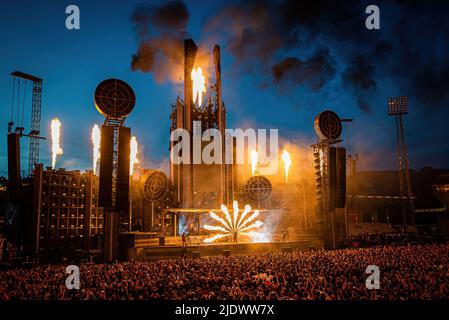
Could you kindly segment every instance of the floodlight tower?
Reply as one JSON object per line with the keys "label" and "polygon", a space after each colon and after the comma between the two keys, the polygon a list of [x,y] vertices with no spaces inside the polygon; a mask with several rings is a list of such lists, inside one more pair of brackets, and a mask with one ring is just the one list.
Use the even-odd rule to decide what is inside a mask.
{"label": "floodlight tower", "polygon": [[388,103],[388,115],[395,117],[397,143],[397,157],[400,193],[401,201],[401,208],[404,227],[407,228],[407,216],[409,213],[411,220],[411,225],[414,225],[414,207],[410,173],[408,156],[402,115],[407,114],[408,112],[408,97],[406,96],[389,98]]}

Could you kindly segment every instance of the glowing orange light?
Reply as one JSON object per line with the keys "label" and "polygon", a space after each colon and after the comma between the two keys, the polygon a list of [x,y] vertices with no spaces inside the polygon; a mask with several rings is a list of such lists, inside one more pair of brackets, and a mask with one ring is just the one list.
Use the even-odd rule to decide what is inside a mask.
{"label": "glowing orange light", "polygon": [[197,69],[192,69],[191,76],[191,78],[193,82],[193,99],[195,104],[198,99],[198,105],[201,106],[202,104],[202,96],[205,91],[206,91],[205,82],[205,77],[203,74],[202,70],[199,66]]}
{"label": "glowing orange light", "polygon": [[138,163],[139,162],[137,158],[138,146],[137,140],[135,136],[132,136],[130,142],[130,174],[132,177],[134,170],[134,165]]}
{"label": "glowing orange light", "polygon": [[93,149],[93,173],[95,176],[96,172],[96,169],[98,161],[100,157],[100,147],[101,137],[100,130],[97,124],[95,124],[92,130],[91,139],[92,139]]}
{"label": "glowing orange light", "polygon": [[254,176],[256,172],[257,167],[259,160],[259,155],[257,151],[256,150],[252,150],[250,155],[251,161],[251,165],[252,175]]}
{"label": "glowing orange light", "polygon": [[51,147],[52,155],[52,169],[54,169],[55,168],[56,160],[57,155],[61,155],[63,154],[63,150],[60,146],[60,132],[61,124],[58,118],[56,118],[51,121],[51,128],[52,148]]}
{"label": "glowing orange light", "polygon": [[253,239],[262,238],[264,234],[250,229],[260,228],[263,224],[261,220],[254,221],[259,215],[259,211],[255,210],[252,214],[248,216],[252,209],[250,205],[246,205],[239,216],[240,211],[238,207],[238,201],[233,201],[233,217],[229,212],[228,208],[224,205],[221,205],[221,210],[223,213],[224,219],[220,217],[213,211],[210,212],[210,217],[220,224],[220,226],[204,225],[204,229],[211,231],[219,231],[221,232],[203,240],[206,243],[210,243],[222,238],[231,236],[236,237],[239,235],[245,235],[250,237]]}
{"label": "glowing orange light", "polygon": [[288,179],[289,169],[292,163],[290,156],[290,154],[285,150],[284,149],[281,157],[284,163],[285,177],[287,183],[288,181]]}

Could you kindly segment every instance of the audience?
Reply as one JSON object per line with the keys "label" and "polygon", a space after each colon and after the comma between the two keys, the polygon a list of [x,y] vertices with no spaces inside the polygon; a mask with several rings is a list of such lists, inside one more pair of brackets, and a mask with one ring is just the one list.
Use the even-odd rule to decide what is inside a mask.
{"label": "audience", "polygon": [[[115,300],[180,299],[206,300],[211,299],[240,300],[397,300],[420,299],[447,299],[449,295],[449,244],[428,244],[424,245],[389,246],[359,249],[347,249],[331,251],[319,251],[280,253],[273,253],[261,255],[223,257],[219,256],[194,259],[164,260],[159,261],[85,265],[80,267],[80,290],[68,290],[65,285],[65,266],[41,266],[27,270],[17,269],[0,272],[0,300],[25,299],[54,300]],[[380,290],[370,290],[366,288],[366,280],[369,275],[364,272],[368,265],[377,265],[380,269]]]}

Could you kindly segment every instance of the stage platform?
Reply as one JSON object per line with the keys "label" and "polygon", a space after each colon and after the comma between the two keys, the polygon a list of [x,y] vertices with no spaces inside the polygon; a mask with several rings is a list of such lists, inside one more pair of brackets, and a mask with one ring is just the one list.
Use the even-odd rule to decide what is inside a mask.
{"label": "stage platform", "polygon": [[194,258],[207,256],[232,255],[243,255],[260,254],[274,252],[286,252],[294,250],[312,250],[320,247],[321,245],[319,241],[310,237],[301,237],[301,239],[293,239],[290,241],[279,241],[259,243],[248,242],[234,243],[221,242],[209,244],[202,243],[204,236],[189,237],[188,244],[184,249],[182,245],[181,237],[156,237],[151,234],[140,234],[132,236],[128,235],[126,254],[122,260],[137,260],[141,261],[157,259],[174,259],[181,258],[183,255],[188,258]]}

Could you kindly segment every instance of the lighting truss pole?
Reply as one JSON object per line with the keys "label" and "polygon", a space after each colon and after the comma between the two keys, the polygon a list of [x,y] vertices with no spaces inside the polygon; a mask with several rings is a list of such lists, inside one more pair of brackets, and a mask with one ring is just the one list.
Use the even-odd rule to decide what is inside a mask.
{"label": "lighting truss pole", "polygon": [[409,214],[411,219],[410,224],[414,226],[414,206],[409,164],[409,161],[405,139],[405,133],[402,115],[407,114],[408,112],[408,96],[400,96],[402,97],[389,98],[388,103],[388,115],[396,117],[395,118],[397,145],[397,156],[398,172],[400,197],[408,200],[401,200],[401,208],[404,227],[407,228],[408,221],[407,216]]}

